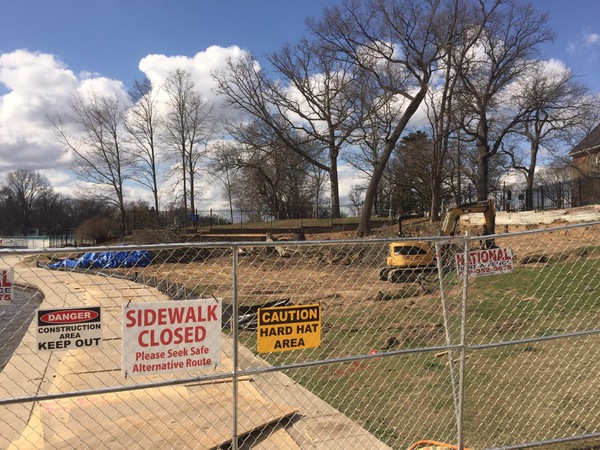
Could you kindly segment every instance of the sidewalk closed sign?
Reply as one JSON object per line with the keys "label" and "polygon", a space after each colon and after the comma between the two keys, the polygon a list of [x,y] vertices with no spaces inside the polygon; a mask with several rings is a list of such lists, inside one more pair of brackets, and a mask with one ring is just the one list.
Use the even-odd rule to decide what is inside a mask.
{"label": "sidewalk closed sign", "polygon": [[37,351],[43,351],[64,350],[99,346],[102,341],[102,317],[101,307],[88,307],[42,310],[37,311]]}
{"label": "sidewalk closed sign", "polygon": [[320,347],[321,329],[321,304],[311,304],[309,305],[263,308],[258,309],[258,326],[257,349],[259,353],[283,351]]}
{"label": "sidewalk closed sign", "polygon": [[[512,251],[510,247],[504,248],[495,248],[482,250],[478,250],[469,252],[468,261],[468,274],[474,276],[490,275],[502,273],[511,273],[513,269]],[[463,276],[465,268],[465,255],[461,253],[455,256],[458,276]]]}
{"label": "sidewalk closed sign", "polygon": [[176,372],[195,372],[214,368],[221,363],[221,315],[222,301],[217,299],[200,299],[194,300],[148,303],[142,303],[123,305],[122,362],[122,376],[143,375]]}
{"label": "sidewalk closed sign", "polygon": [[2,269],[2,272],[0,282],[0,305],[7,305],[11,304],[12,300],[13,293],[14,273],[13,269]]}

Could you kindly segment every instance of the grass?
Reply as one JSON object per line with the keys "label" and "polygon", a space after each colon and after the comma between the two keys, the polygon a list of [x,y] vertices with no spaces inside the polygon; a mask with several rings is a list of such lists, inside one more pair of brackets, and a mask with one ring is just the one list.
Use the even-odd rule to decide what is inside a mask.
{"label": "grass", "polygon": [[[563,340],[495,348],[470,353],[466,365],[465,431],[468,445],[476,447],[492,443],[511,444],[580,433],[565,418],[580,415],[579,408],[593,407],[600,418],[600,408],[588,398],[597,384],[593,377],[600,371],[600,362],[595,358],[584,358],[591,350],[587,339]],[[361,424],[393,448],[406,448],[414,439],[425,438],[454,442],[456,434],[453,393],[446,356],[424,353],[411,355],[378,358],[351,363],[341,363],[290,371],[289,375],[323,399]],[[589,250],[585,258],[569,263],[564,261],[533,267],[519,267],[513,273],[473,279],[468,288],[468,344],[479,344],[520,339],[593,329],[600,314],[599,260],[591,259]],[[342,316],[328,316],[324,325],[324,341],[321,348],[301,351],[292,357],[288,352],[262,355],[274,365],[284,365],[298,360],[328,359],[367,353],[382,342],[381,323],[366,321],[366,326],[359,326],[362,310],[357,309],[353,314],[348,311]],[[385,327],[385,336],[402,336],[399,349],[420,348],[445,344],[438,313],[432,314],[433,303],[425,303],[418,307],[403,309],[402,323]],[[455,279],[449,286],[449,301],[454,309],[450,323],[451,333],[456,340],[461,325],[457,311],[461,296],[460,283]],[[382,303],[391,309],[410,295],[411,286],[404,286],[393,292],[379,292]],[[245,344],[254,348],[255,334],[243,333]],[[600,427],[599,419],[591,418],[592,426],[596,432]],[[578,371],[571,371],[569,363],[578,360]],[[566,386],[571,393],[562,393]]]}
{"label": "grass", "polygon": [[[582,260],[575,263],[561,263],[548,265],[538,268],[519,268],[513,273],[496,277],[478,278],[470,287],[469,297],[477,306],[474,311],[474,315],[489,319],[507,316],[514,318],[529,318],[533,316],[544,316],[560,314],[581,310],[591,311],[600,307],[600,297],[596,294],[600,286],[600,281],[596,276],[600,267],[598,260]],[[502,298],[504,302],[498,302],[496,298]]]}

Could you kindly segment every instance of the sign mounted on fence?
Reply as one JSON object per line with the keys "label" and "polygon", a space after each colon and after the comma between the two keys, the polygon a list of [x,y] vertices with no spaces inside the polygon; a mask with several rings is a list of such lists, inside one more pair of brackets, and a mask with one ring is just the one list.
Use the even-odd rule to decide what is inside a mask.
{"label": "sign mounted on fence", "polygon": [[66,350],[70,349],[94,347],[99,346],[102,341],[102,311],[100,306],[95,307],[85,307],[47,310],[38,310],[37,315],[37,351],[43,351]]}
{"label": "sign mounted on fence", "polygon": [[321,304],[311,304],[309,305],[263,308],[258,309],[258,326],[257,349],[259,353],[283,351],[319,347],[321,334]]}
{"label": "sign mounted on fence", "polygon": [[[469,258],[468,263],[469,275],[475,276],[490,275],[502,273],[511,273],[513,269],[512,250],[508,247],[503,248],[495,248],[482,250],[478,250],[469,252]],[[463,276],[465,268],[465,255],[461,253],[455,256],[458,276]]]}
{"label": "sign mounted on fence", "polygon": [[2,274],[0,282],[0,305],[8,305],[12,303],[13,290],[14,276],[14,269],[2,269]]}
{"label": "sign mounted on fence", "polygon": [[201,299],[180,301],[123,305],[122,315],[123,321],[122,344],[122,372],[123,376],[178,372],[188,372],[214,368],[221,363],[221,345],[222,301],[217,299]]}

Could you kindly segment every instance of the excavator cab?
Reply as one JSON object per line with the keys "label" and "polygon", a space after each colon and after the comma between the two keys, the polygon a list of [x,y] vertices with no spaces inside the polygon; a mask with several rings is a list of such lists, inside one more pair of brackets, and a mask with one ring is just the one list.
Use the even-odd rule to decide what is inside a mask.
{"label": "excavator cab", "polygon": [[433,271],[436,263],[435,254],[435,250],[427,242],[415,241],[401,241],[389,244],[389,252],[386,261],[386,266],[380,270],[379,276],[380,280],[398,282],[409,282],[416,281],[421,274]]}

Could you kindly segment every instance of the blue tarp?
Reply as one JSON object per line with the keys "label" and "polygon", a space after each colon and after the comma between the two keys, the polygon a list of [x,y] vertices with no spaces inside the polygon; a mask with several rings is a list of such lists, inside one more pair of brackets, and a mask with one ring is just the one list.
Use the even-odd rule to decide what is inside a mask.
{"label": "blue tarp", "polygon": [[64,259],[55,263],[45,265],[49,269],[72,268],[96,268],[100,269],[115,268],[147,267],[153,259],[151,253],[147,251],[120,251],[116,252],[93,252],[85,253],[80,257],[76,259]]}

